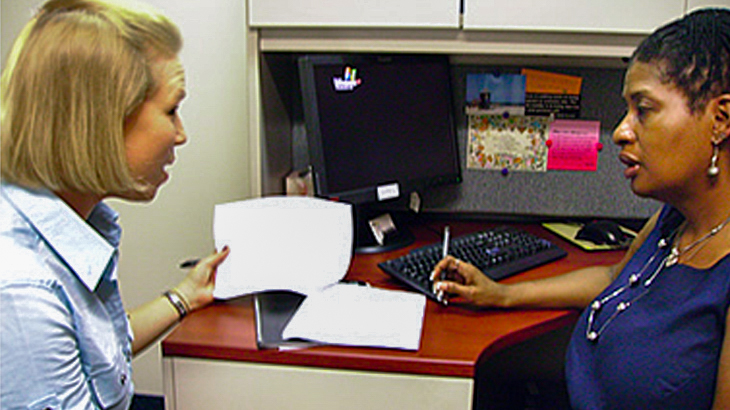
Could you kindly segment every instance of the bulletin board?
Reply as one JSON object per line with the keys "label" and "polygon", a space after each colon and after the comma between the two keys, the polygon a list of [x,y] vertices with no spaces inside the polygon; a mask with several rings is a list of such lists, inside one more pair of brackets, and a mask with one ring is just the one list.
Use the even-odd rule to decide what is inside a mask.
{"label": "bulletin board", "polygon": [[465,112],[466,76],[470,73],[519,73],[523,67],[498,67],[471,65],[453,65],[454,104],[463,181],[460,185],[442,187],[422,192],[424,210],[456,212],[569,217],[647,218],[658,209],[659,203],[653,200],[640,198],[632,193],[629,182],[623,175],[624,166],[618,160],[619,148],[612,143],[612,131],[625,111],[625,104],[621,97],[624,69],[618,68],[528,67],[558,73],[579,76],[583,79],[580,99],[581,103],[579,119],[600,122],[600,145],[595,172],[548,170],[544,172],[502,172],[499,168],[492,170],[474,169],[468,165],[469,157],[468,129],[469,117]]}

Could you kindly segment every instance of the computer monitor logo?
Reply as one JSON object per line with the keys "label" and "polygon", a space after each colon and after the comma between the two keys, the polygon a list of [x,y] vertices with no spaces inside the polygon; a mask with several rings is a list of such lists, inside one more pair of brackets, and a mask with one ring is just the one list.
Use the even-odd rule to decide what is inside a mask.
{"label": "computer monitor logo", "polygon": [[361,79],[357,77],[357,69],[349,66],[344,67],[343,77],[333,77],[333,83],[335,91],[340,92],[350,92],[363,83]]}

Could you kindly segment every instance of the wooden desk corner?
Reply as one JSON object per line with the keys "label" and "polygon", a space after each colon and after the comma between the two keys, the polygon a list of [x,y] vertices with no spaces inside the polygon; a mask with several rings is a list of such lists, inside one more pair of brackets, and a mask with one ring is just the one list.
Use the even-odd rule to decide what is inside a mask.
{"label": "wooden desk corner", "polygon": [[[165,365],[165,384],[168,408],[184,409],[215,400],[219,409],[235,403],[234,408],[311,408],[320,410],[324,408],[470,408],[477,368],[494,354],[508,347],[574,323],[579,312],[572,310],[480,310],[452,305],[446,307],[429,300],[426,305],[420,349],[416,351],[360,347],[321,346],[295,350],[257,350],[252,298],[248,296],[216,303],[187,317],[161,344]],[[622,251],[587,253],[536,225],[518,226],[550,240],[569,252],[567,257],[507,279],[511,282],[549,277],[589,265],[617,263],[623,255]],[[406,253],[409,249],[437,241],[443,224],[434,221],[428,229],[416,230],[417,242],[409,248],[384,254],[356,255],[345,278],[353,280],[364,280],[379,288],[404,289],[400,284],[377,268],[379,262]],[[490,226],[471,222],[449,223],[454,236]],[[215,388],[232,378],[243,384],[238,387],[223,387],[224,395]],[[209,380],[204,388],[192,388],[205,380]],[[284,392],[291,397],[289,401],[281,399]]]}

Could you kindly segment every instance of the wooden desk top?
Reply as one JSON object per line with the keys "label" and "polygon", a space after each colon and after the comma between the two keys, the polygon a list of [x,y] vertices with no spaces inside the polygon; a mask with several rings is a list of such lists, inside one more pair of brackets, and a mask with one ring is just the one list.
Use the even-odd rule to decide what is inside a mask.
{"label": "wooden desk top", "polygon": [[[170,356],[343,369],[461,377],[474,377],[477,365],[502,349],[575,322],[579,312],[572,310],[480,310],[452,305],[444,307],[428,299],[425,313],[420,347],[418,351],[403,351],[390,349],[320,346],[297,350],[257,350],[254,314],[252,298],[248,296],[226,301],[220,301],[187,317],[162,343],[163,356]],[[623,255],[622,251],[590,253],[581,250],[537,225],[518,225],[523,229],[555,242],[569,253],[568,257],[509,278],[504,282],[513,282],[552,276],[590,265],[617,263]],[[418,239],[411,247],[384,254],[355,256],[346,277],[350,280],[365,280],[377,287],[393,289],[407,289],[378,268],[377,263],[407,253],[410,249],[438,241],[445,222],[435,221],[423,227],[412,229]],[[486,223],[457,222],[450,224],[452,235],[456,236],[495,225]]]}

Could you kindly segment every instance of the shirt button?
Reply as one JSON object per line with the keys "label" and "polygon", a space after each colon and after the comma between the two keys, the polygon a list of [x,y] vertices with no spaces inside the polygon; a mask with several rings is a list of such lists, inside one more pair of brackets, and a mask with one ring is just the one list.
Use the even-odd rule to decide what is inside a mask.
{"label": "shirt button", "polygon": [[126,385],[127,378],[126,374],[122,374],[120,378],[120,382],[122,386]]}

